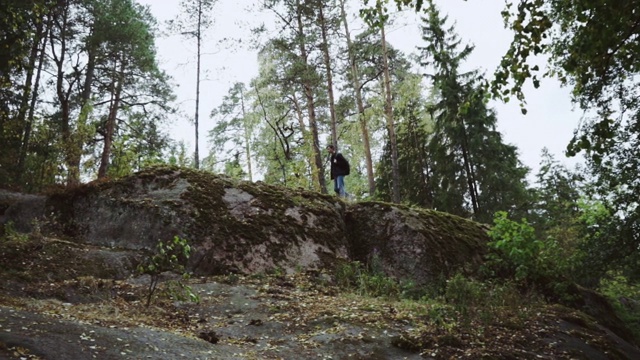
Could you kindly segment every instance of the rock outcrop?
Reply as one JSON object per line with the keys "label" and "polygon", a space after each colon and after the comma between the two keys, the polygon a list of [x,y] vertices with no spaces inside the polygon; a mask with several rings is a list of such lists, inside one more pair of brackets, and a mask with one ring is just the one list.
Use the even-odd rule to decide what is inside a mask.
{"label": "rock outcrop", "polygon": [[123,250],[154,250],[157,243],[177,236],[188,239],[194,250],[189,268],[197,274],[253,273],[280,269],[290,272],[299,269],[331,268],[341,260],[379,260],[388,275],[424,284],[455,271],[473,271],[480,263],[487,237],[485,228],[480,224],[447,214],[376,202],[346,203],[334,197],[300,189],[292,189],[264,184],[244,182],[208,173],[176,168],[153,168],[128,177],[112,181],[98,181],[42,197],[17,200],[5,210],[5,222],[12,222],[24,229],[31,224],[38,224],[43,230],[72,241]]}
{"label": "rock outcrop", "polygon": [[456,216],[436,211],[375,202],[366,202],[349,205],[347,210],[346,225],[350,246],[350,255],[351,259],[370,264],[375,261],[384,273],[397,279],[411,281],[420,286],[443,280],[456,272],[472,274],[482,262],[486,249],[488,227]]}

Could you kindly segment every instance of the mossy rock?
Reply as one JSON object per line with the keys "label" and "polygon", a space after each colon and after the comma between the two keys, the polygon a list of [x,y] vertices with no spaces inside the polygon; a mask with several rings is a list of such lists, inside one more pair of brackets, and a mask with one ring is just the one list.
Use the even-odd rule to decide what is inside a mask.
{"label": "mossy rock", "polygon": [[[42,227],[44,232],[71,241],[110,248],[152,252],[159,241],[167,241],[176,236],[187,239],[192,247],[189,269],[198,274],[254,273],[279,269],[287,271],[332,268],[341,260],[355,260],[368,262],[377,257],[388,275],[426,285],[458,271],[473,272],[481,262],[488,239],[485,226],[465,219],[440,212],[376,202],[346,203],[336,197],[305,190],[241,181],[203,171],[173,167],[155,167],[115,180],[102,180],[49,194],[37,214],[31,216],[47,216]],[[20,221],[29,222],[23,216]]]}
{"label": "mossy rock", "polygon": [[153,251],[158,241],[165,241],[177,236],[187,239],[193,247],[190,268],[198,274],[218,274],[232,272],[252,273],[279,268],[287,270],[328,267],[337,258],[346,258],[346,241],[343,218],[344,204],[333,197],[303,190],[240,181],[207,172],[173,167],[156,167],[113,181],[98,181],[51,195],[47,200],[46,212],[50,218],[51,230],[59,236],[94,245]]}
{"label": "mossy rock", "polygon": [[364,202],[350,205],[347,212],[346,221],[350,246],[349,252],[352,259],[382,267],[385,273],[400,280],[410,280],[419,285],[427,285],[448,277],[456,272],[474,273],[482,262],[487,249],[486,245],[489,240],[486,226],[460,217],[436,211],[379,202]]}

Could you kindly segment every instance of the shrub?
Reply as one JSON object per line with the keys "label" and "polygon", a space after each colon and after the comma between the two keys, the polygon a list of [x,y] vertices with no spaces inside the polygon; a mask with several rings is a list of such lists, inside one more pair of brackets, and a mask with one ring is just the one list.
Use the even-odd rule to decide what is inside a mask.
{"label": "shrub", "polygon": [[2,237],[6,242],[11,243],[19,243],[17,244],[26,243],[29,239],[28,234],[21,233],[16,230],[13,222],[9,221],[4,226],[3,230]]}
{"label": "shrub", "polygon": [[477,308],[484,304],[487,294],[487,290],[484,283],[465,278],[462,274],[455,274],[447,283],[445,294],[445,298],[447,302],[453,305],[455,309],[464,314]]}
{"label": "shrub", "polygon": [[[138,273],[150,275],[150,281],[148,290],[146,306],[149,306],[153,295],[156,290],[161,274],[165,272],[174,272],[182,275],[184,279],[188,279],[189,274],[185,272],[186,265],[190,256],[191,249],[186,240],[176,236],[171,240],[164,241],[159,241],[156,248],[156,253],[150,256],[142,263],[138,267]],[[185,285],[181,283],[182,286],[187,286]]]}
{"label": "shrub", "polygon": [[617,273],[610,273],[608,277],[602,279],[600,283],[599,290],[608,298],[616,313],[626,324],[632,331],[636,339],[640,339],[640,285],[631,282],[625,277]]}
{"label": "shrub", "polygon": [[491,275],[496,275],[506,277],[514,277],[517,282],[535,282],[548,275],[551,259],[549,255],[554,244],[547,244],[536,239],[534,228],[523,219],[520,223],[507,219],[507,212],[499,212],[495,214],[493,228],[488,232],[492,240],[488,245],[494,251],[489,254],[485,267]]}

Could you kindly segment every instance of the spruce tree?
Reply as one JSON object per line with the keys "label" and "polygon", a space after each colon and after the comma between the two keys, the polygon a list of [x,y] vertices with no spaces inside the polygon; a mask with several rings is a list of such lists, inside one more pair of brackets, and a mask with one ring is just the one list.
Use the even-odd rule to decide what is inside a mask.
{"label": "spruce tree", "polygon": [[528,171],[517,158],[517,147],[502,142],[502,136],[496,129],[497,118],[495,112],[487,107],[482,77],[477,70],[463,72],[461,66],[474,49],[469,45],[463,45],[452,27],[446,27],[447,18],[441,16],[435,5],[430,4],[422,26],[423,36],[426,46],[422,48],[422,66],[434,72],[428,76],[436,94],[436,101],[430,108],[434,121],[434,131],[429,142],[429,151],[432,161],[431,186],[433,190],[433,208],[463,216],[470,216],[480,221],[489,222],[496,211],[522,212],[527,195],[525,177]]}

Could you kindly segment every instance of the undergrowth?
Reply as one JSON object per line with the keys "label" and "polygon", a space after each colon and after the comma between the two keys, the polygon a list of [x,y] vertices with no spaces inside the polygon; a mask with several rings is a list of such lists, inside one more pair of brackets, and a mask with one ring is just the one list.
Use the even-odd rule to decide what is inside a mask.
{"label": "undergrowth", "polygon": [[520,327],[536,306],[542,304],[541,298],[531,294],[522,294],[513,282],[482,281],[457,274],[437,286],[417,286],[413,281],[400,281],[386,275],[376,263],[374,258],[374,263],[367,265],[357,261],[343,263],[335,270],[335,281],[337,286],[345,291],[361,296],[401,302],[403,307],[417,309],[422,308],[425,315],[426,324],[442,328],[448,333],[454,333],[481,324],[489,326],[499,323],[508,323],[512,327]]}

